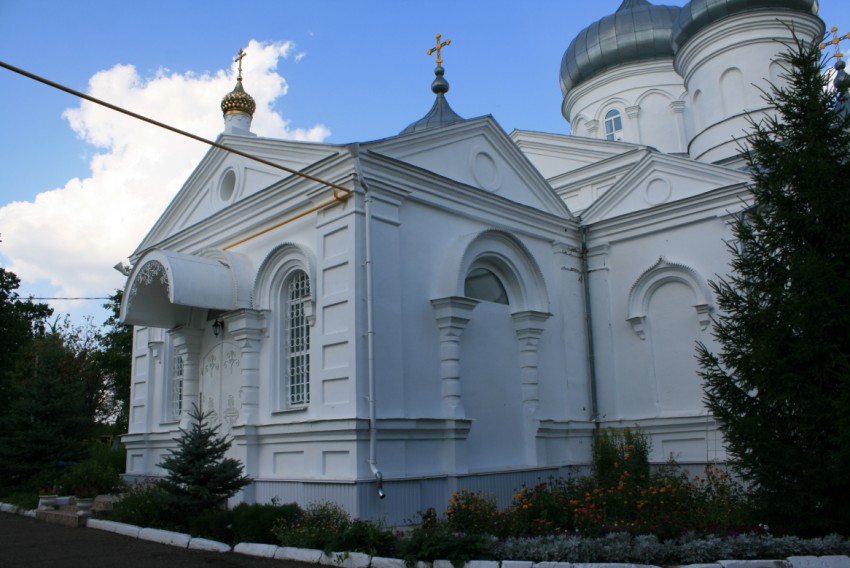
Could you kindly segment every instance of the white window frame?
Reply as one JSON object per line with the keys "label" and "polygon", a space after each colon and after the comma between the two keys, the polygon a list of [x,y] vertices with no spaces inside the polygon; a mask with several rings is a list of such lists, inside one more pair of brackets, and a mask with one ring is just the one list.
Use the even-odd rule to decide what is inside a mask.
{"label": "white window frame", "polygon": [[309,276],[304,270],[296,269],[287,275],[282,291],[281,306],[281,322],[282,326],[281,341],[282,362],[281,371],[283,375],[281,399],[283,409],[306,407],[310,402],[310,332],[312,316],[312,302]]}
{"label": "white window frame", "polygon": [[612,141],[622,141],[623,137],[623,126],[622,113],[617,109],[610,109],[605,115],[604,121],[605,135],[606,139]]}

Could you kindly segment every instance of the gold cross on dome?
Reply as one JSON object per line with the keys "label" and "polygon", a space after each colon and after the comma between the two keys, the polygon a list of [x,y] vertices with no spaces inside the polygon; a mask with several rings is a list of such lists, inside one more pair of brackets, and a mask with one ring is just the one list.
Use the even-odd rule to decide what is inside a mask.
{"label": "gold cross on dome", "polygon": [[837,27],[833,26],[830,30],[830,32],[833,36],[831,40],[820,44],[819,46],[821,50],[825,49],[829,46],[835,46],[835,52],[833,56],[838,59],[842,58],[844,54],[840,50],[839,43],[844,40],[850,39],[850,33],[839,35]]}
{"label": "gold cross on dome", "polygon": [[242,76],[242,59],[247,55],[241,47],[238,54],[233,61],[238,63],[238,79],[241,80]]}
{"label": "gold cross on dome", "polygon": [[441,43],[441,34],[437,33],[436,36],[436,47],[431,48],[427,51],[427,55],[432,55],[436,50],[437,56],[436,62],[438,66],[441,66],[443,61],[441,57],[441,49],[451,44],[451,40],[447,39],[446,41]]}

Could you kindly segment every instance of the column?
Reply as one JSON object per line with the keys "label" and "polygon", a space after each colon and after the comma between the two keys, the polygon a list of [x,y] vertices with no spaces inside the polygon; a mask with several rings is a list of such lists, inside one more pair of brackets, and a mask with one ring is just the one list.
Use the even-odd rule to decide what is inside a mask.
{"label": "column", "polygon": [[264,313],[258,310],[248,309],[240,309],[223,316],[227,333],[235,340],[241,351],[241,365],[240,412],[237,424],[242,425],[259,425],[260,375],[260,351],[262,342],[266,329],[266,322]]}
{"label": "column", "polygon": [[538,350],[539,340],[543,332],[545,322],[552,314],[536,311],[525,311],[512,313],[514,328],[519,344],[523,414],[523,422],[525,442],[526,465],[538,465],[537,444],[537,433],[539,421],[537,417],[537,412],[539,405]]}
{"label": "column", "polygon": [[435,311],[436,320],[439,331],[440,348],[442,409],[443,417],[453,419],[465,419],[465,414],[461,400],[460,365],[460,349],[459,345],[460,337],[471,317],[472,311],[479,302],[469,298],[452,296],[431,301]]}
{"label": "column", "polygon": [[175,356],[183,359],[182,416],[180,422],[180,427],[185,429],[189,427],[189,413],[196,407],[200,408],[199,394],[200,380],[200,353],[202,342],[203,330],[183,326],[172,329],[168,332],[171,336]]}
{"label": "column", "polygon": [[683,100],[670,101],[669,106],[674,115],[676,128],[678,146],[676,150],[678,152],[687,152],[687,148],[685,130],[684,115],[686,108],[686,102]]}
{"label": "column", "polygon": [[[642,144],[644,143],[639,121],[640,105],[635,105],[624,108],[629,121],[629,129],[624,129],[624,133],[623,141]],[[624,134],[631,134],[628,138]]]}

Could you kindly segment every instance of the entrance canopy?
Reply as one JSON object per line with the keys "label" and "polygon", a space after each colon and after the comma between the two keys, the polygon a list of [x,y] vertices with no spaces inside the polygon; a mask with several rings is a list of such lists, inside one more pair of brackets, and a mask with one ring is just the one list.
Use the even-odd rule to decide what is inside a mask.
{"label": "entrance canopy", "polygon": [[236,283],[230,268],[218,260],[193,255],[162,250],[152,250],[145,254],[136,264],[125,287],[121,311],[121,321],[127,324],[159,327],[168,329],[189,323],[192,308],[211,309],[226,311],[235,309],[237,305]]}

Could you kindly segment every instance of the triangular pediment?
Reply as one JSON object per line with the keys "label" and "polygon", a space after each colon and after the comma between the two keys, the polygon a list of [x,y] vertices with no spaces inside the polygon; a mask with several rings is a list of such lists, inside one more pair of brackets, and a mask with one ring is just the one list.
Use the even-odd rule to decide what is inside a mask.
{"label": "triangular pediment", "polygon": [[707,164],[683,158],[656,153],[651,153],[642,158],[604,194],[582,213],[582,218],[587,224],[647,209],[696,196],[724,187],[748,184],[751,177],[745,172],[711,164]]}
{"label": "triangular pediment", "polygon": [[560,200],[540,173],[523,154],[491,116],[485,116],[460,122],[447,126],[381,140],[363,145],[370,152],[388,157],[517,203],[558,215],[572,217],[564,203]]}
{"label": "triangular pediment", "polygon": [[647,151],[649,147],[637,144],[615,141],[601,140],[577,136],[522,130],[514,130],[509,136],[522,152],[534,165],[548,181],[615,157],[633,153],[637,150]]}
{"label": "triangular pediment", "polygon": [[181,188],[137,249],[143,251],[151,248],[171,236],[196,224],[294,174],[282,169],[276,168],[273,164],[296,171],[300,171],[314,164],[337,154],[340,149],[332,145],[250,137],[221,135],[216,143],[272,163],[268,164],[215,147],[211,148],[189,176]]}

